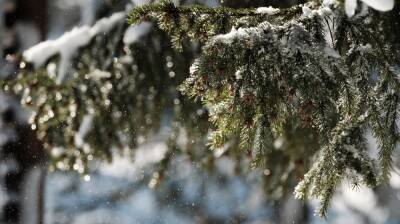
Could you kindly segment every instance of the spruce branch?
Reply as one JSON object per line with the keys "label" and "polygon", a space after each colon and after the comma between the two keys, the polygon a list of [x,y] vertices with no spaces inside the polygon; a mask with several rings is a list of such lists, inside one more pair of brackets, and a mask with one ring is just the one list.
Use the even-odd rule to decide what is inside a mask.
{"label": "spruce branch", "polygon": [[217,34],[229,32],[232,27],[255,25],[269,18],[280,19],[286,20],[300,15],[302,9],[299,5],[286,9],[280,9],[271,14],[258,12],[255,8],[246,8],[236,9],[224,7],[217,7],[213,8],[200,5],[181,6],[177,6],[170,0],[163,0],[158,3],[148,4],[134,8],[128,15],[128,23],[133,25],[141,22],[150,20],[158,23],[159,27],[170,35],[174,47],[179,50],[182,48],[181,43],[186,38],[204,43],[213,36]]}

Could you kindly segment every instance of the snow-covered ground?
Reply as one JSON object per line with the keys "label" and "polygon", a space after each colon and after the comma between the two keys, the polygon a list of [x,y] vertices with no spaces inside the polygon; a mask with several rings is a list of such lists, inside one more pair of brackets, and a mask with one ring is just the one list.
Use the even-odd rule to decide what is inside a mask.
{"label": "snow-covered ground", "polygon": [[[213,174],[203,171],[184,157],[175,158],[164,182],[156,189],[150,189],[148,177],[152,170],[152,165],[162,158],[166,146],[161,142],[154,141],[143,145],[138,150],[136,162],[125,156],[117,156],[111,164],[97,163],[97,170],[90,174],[90,178],[73,173],[57,172],[48,174],[46,186],[46,223],[51,224],[106,224],[119,223],[123,224],[140,223],[230,223],[237,219],[242,223],[274,223],[278,222],[283,223],[295,221],[299,211],[301,203],[292,199],[283,200],[280,206],[283,210],[281,217],[277,218],[276,209],[265,196],[259,174],[255,171],[247,176],[234,176],[234,162],[227,158],[221,158],[217,163],[217,172]],[[357,189],[351,189],[345,184],[339,189],[332,202],[328,217],[326,221],[312,214],[318,201],[310,202],[308,209],[310,223],[398,223],[400,216],[398,209],[400,205],[400,176],[394,172],[389,186],[374,190],[364,187]]]}
{"label": "snow-covered ground", "polygon": [[[126,157],[117,157],[112,164],[99,163],[97,170],[90,174],[90,178],[71,173],[54,172],[48,175],[46,187],[46,215],[47,223],[73,223],[77,224],[102,223],[205,223],[213,222],[218,223],[234,220],[241,216],[246,219],[246,223],[257,223],[254,221],[270,222],[272,217],[271,207],[263,195],[262,186],[257,179],[257,175],[250,175],[246,177],[233,176],[233,162],[228,159],[223,159],[218,162],[218,172],[214,174],[209,174],[200,170],[193,164],[183,157],[176,158],[169,172],[169,176],[157,189],[150,189],[148,175],[158,151],[162,152],[164,148],[163,144],[151,143],[154,148],[144,147],[148,154],[144,154],[135,163]],[[148,161],[145,165],[143,161]]]}

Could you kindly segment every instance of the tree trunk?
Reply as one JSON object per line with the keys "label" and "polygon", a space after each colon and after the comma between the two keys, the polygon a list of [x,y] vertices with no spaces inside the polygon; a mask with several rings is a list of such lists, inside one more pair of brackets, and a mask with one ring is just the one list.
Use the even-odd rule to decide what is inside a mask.
{"label": "tree trunk", "polygon": [[1,159],[4,165],[8,165],[7,170],[4,176],[3,187],[8,199],[4,205],[2,211],[2,223],[13,223],[36,224],[40,224],[44,222],[43,217],[43,206],[44,180],[46,171],[46,163],[47,157],[40,142],[36,138],[35,134],[30,128],[25,125],[16,125],[15,128],[17,134],[15,139],[10,141],[2,147]]}
{"label": "tree trunk", "polygon": [[[34,132],[27,124],[17,100],[0,93],[0,197],[5,200],[0,200],[0,223],[14,224],[19,223],[37,224],[44,223],[43,216],[43,204],[44,182],[47,156],[42,146],[41,142],[38,141]],[[17,71],[19,64],[16,54],[29,45],[45,39],[47,24],[47,0],[37,0],[33,1],[17,0],[8,0],[2,2],[1,9],[3,12],[2,25],[2,37],[0,42],[2,51],[1,76],[11,78]],[[24,43],[24,36],[29,39],[33,33],[24,33],[28,23],[38,35],[34,43]]]}

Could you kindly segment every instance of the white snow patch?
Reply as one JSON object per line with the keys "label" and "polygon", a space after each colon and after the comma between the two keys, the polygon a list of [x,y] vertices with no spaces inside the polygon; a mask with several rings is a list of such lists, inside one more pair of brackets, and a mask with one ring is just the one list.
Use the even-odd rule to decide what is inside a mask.
{"label": "white snow patch", "polygon": [[41,66],[53,56],[60,53],[60,65],[59,63],[57,82],[60,83],[65,80],[65,76],[67,72],[71,65],[70,61],[73,55],[82,47],[86,45],[91,41],[93,37],[99,34],[104,34],[110,31],[110,29],[125,18],[125,12],[121,12],[113,14],[110,18],[104,18],[98,21],[93,27],[85,26],[73,29],[65,34],[59,38],[55,40],[48,40],[38,44],[39,45],[34,46],[23,53],[23,56],[26,61],[32,63],[36,69]]}
{"label": "white snow patch", "polygon": [[[168,148],[165,142],[158,140],[143,144],[144,145],[139,146],[135,151],[134,161],[132,161],[132,157],[130,156],[131,150],[127,149],[122,153],[113,153],[113,162],[110,164],[105,164],[98,170],[104,175],[117,177],[124,178],[132,177],[139,178],[142,171],[145,167],[158,162],[163,159]],[[114,152],[117,150],[113,150]]]}
{"label": "white snow patch", "polygon": [[379,206],[377,197],[371,189],[365,186],[361,186],[356,189],[352,189],[344,183],[340,189],[340,193],[336,194],[332,201],[332,208],[337,211],[341,213],[343,217],[341,217],[342,220],[346,219],[355,218],[355,217],[352,211],[353,210],[368,216],[374,223],[384,223],[384,220],[386,220],[388,215],[387,211],[383,208]]}
{"label": "white snow patch", "polygon": [[335,5],[336,2],[334,0],[330,0],[328,1],[323,1],[323,2],[322,6],[316,9],[313,9],[313,10],[306,5],[305,4],[302,8],[302,16],[310,18],[316,17],[314,16],[327,17],[332,16],[333,12],[331,8],[331,7],[335,7],[332,5]]}
{"label": "white snow patch", "polygon": [[335,58],[339,58],[341,57],[339,53],[336,50],[329,46],[325,46],[324,51],[328,57],[329,56]]}
{"label": "white snow patch", "polygon": [[[393,9],[394,5],[394,0],[361,0],[363,3],[376,10],[381,11],[389,11]],[[356,10],[358,5],[357,2],[357,0],[346,0],[345,3],[345,11],[348,17],[350,17],[354,16]],[[365,14],[365,9],[363,6],[363,9],[362,13]]]}
{"label": "white snow patch", "polygon": [[[388,11],[393,9],[394,5],[394,0],[360,0],[372,8],[376,10],[383,11]],[[350,0],[345,0],[348,1]]]}
{"label": "white snow patch", "polygon": [[379,148],[377,139],[375,138],[371,129],[369,128],[368,128],[365,133],[364,135],[367,141],[368,156],[373,159],[377,160],[379,157],[379,153],[378,148]]}
{"label": "white snow patch", "polygon": [[361,53],[368,52],[372,51],[372,47],[371,44],[368,43],[364,45],[362,44],[360,44],[359,49]]}
{"label": "white snow patch", "polygon": [[303,6],[302,9],[303,15],[304,17],[308,17],[312,15],[312,10],[307,6]]}
{"label": "white snow patch", "polygon": [[346,14],[348,17],[352,17],[355,13],[357,6],[357,0],[346,0],[345,3],[345,10]]}
{"label": "white snow patch", "polygon": [[55,78],[57,75],[57,67],[56,63],[49,63],[46,68],[48,74],[51,78]]}
{"label": "white snow patch", "polygon": [[200,63],[200,60],[199,59],[195,59],[195,60],[192,65],[191,65],[189,70],[191,75],[192,75],[196,72],[198,71]]}
{"label": "white snow patch", "polygon": [[328,6],[337,4],[337,0],[324,0],[323,3],[324,6]]}
{"label": "white snow patch", "polygon": [[65,148],[61,147],[53,147],[50,152],[52,157],[57,158],[61,156],[62,156],[65,151]]}
{"label": "white snow patch", "polygon": [[85,141],[84,140],[85,136],[87,135],[91,128],[92,128],[93,114],[88,114],[83,117],[82,122],[77,133],[74,136],[74,142],[77,147],[82,147]]}
{"label": "white snow patch", "polygon": [[151,142],[147,144],[141,146],[135,153],[135,165],[139,167],[143,167],[149,164],[157,163],[163,159],[165,154],[167,150],[168,149],[166,144],[165,143],[160,141],[161,142]]}
{"label": "white snow patch", "polygon": [[132,2],[132,4],[133,2],[135,6],[140,6],[141,5],[150,3],[150,0],[131,0]]}
{"label": "white snow patch", "polygon": [[120,13],[116,13],[109,17],[108,18],[104,18],[100,20],[92,27],[91,31],[90,31],[92,36],[97,35],[95,34],[100,34],[103,32],[105,33],[110,31],[118,22],[123,21],[126,16],[126,13],[124,12],[118,12]]}
{"label": "white snow patch", "polygon": [[232,141],[225,143],[223,146],[214,150],[214,154],[213,152],[215,158],[219,158],[227,152],[232,145],[234,143]]}
{"label": "white snow patch", "polygon": [[[214,37],[214,40],[223,42],[224,43],[232,43],[232,41],[242,35],[238,32],[239,31],[235,29],[237,28],[232,27],[231,31],[229,33],[225,34],[221,34]],[[239,30],[242,30],[240,27]]]}
{"label": "white snow patch", "polygon": [[149,33],[152,27],[152,23],[148,22],[144,22],[137,25],[130,26],[126,31],[124,35],[123,40],[124,44],[129,45],[136,42],[141,38]]}
{"label": "white snow patch", "polygon": [[256,9],[256,12],[262,14],[274,15],[275,14],[279,12],[279,9],[271,7],[271,6],[267,7],[260,7]]}
{"label": "white snow patch", "polygon": [[229,33],[217,35],[213,38],[213,41],[221,42],[227,44],[231,44],[234,40],[247,38],[251,36],[255,37],[261,33],[257,32],[260,27],[264,30],[268,30],[270,27],[268,22],[264,22],[262,23],[256,27],[252,28],[242,28],[236,29],[234,26]]}
{"label": "white snow patch", "polygon": [[391,177],[389,183],[390,181],[390,186],[396,189],[400,189],[400,174],[399,176],[400,170],[396,168],[395,167],[394,171],[391,172]]}
{"label": "white snow patch", "polygon": [[345,197],[348,204],[365,212],[367,212],[371,210],[376,206],[377,200],[371,189],[367,188],[363,186],[359,188],[359,189],[355,191],[348,188],[344,188],[342,194],[343,192],[343,197]]}

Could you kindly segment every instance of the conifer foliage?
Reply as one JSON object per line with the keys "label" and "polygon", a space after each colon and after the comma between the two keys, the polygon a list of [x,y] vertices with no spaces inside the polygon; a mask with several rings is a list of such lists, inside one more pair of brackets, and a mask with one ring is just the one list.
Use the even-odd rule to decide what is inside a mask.
{"label": "conifer foliage", "polygon": [[[361,4],[351,0],[323,1],[316,0],[286,8],[261,7],[239,9],[193,5],[176,5],[168,0],[136,7],[128,14],[128,22],[136,27],[152,22],[157,25],[152,28],[145,42],[124,43],[124,34],[128,28],[121,15],[110,20],[103,20],[90,29],[75,30],[69,34],[88,32],[90,39],[77,41],[77,52],[55,48],[58,42],[39,46],[52,52],[39,63],[34,56],[25,58],[21,65],[22,70],[16,80],[1,81],[3,90],[15,93],[21,97],[21,102],[33,111],[29,123],[48,150],[52,150],[53,168],[87,171],[87,162],[94,158],[112,159],[112,148],[134,147],[160,128],[164,121],[168,120],[172,129],[168,144],[170,148],[161,164],[160,171],[176,153],[186,153],[195,161],[200,161],[211,169],[213,159],[222,153],[236,158],[239,170],[245,170],[242,162],[250,155],[252,168],[263,169],[267,192],[279,199],[295,182],[295,196],[301,199],[315,197],[321,200],[319,215],[325,216],[331,198],[337,186],[345,179],[354,185],[365,184],[371,187],[388,181],[399,136],[397,125],[400,95],[400,31],[399,9],[400,4],[387,0],[388,6],[364,0]],[[371,130],[378,143],[378,157],[373,159],[368,151],[365,133]],[[66,68],[65,56],[71,59],[71,68]],[[187,138],[185,144],[181,144],[182,134]],[[215,152],[207,151],[206,144]]]}
{"label": "conifer foliage", "polygon": [[[175,6],[171,1],[162,1],[157,4],[143,6],[133,10],[130,15],[131,24],[150,19],[158,22],[160,28],[170,34],[173,44],[179,48],[179,42],[186,38],[199,40],[204,44],[201,55],[192,65],[190,75],[179,88],[185,95],[200,100],[210,112],[210,121],[216,126],[209,139],[210,148],[219,148],[234,138],[239,138],[241,149],[252,149],[256,168],[268,166],[274,172],[275,164],[267,158],[279,149],[292,161],[288,166],[300,161],[311,165],[294,192],[297,198],[317,197],[321,199],[320,215],[325,216],[328,204],[336,187],[346,178],[356,185],[360,183],[373,187],[382,181],[387,181],[399,135],[396,122],[399,106],[398,102],[400,90],[398,34],[391,32],[400,28],[392,14],[369,10],[366,6],[356,15],[349,17],[348,2],[324,1],[315,1],[285,9],[262,8],[254,9],[239,9]],[[379,157],[377,163],[368,155],[364,132],[370,128],[379,143]]]}

